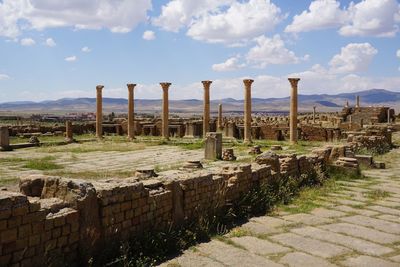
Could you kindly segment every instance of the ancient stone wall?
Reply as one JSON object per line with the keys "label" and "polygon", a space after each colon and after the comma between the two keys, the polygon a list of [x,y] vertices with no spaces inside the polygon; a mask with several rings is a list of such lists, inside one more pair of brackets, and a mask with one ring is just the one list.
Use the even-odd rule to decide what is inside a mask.
{"label": "ancient stone wall", "polygon": [[[86,265],[91,256],[101,254],[102,249],[115,243],[140,235],[145,231],[157,229],[164,230],[200,216],[207,217],[210,213],[221,210],[228,205],[236,202],[251,189],[285,177],[302,177],[318,170],[324,170],[326,166],[341,157],[347,156],[347,151],[352,148],[352,144],[318,148],[312,154],[304,156],[288,155],[277,155],[271,152],[263,153],[255,164],[230,164],[218,169],[192,171],[166,171],[153,180],[139,180],[135,177],[126,179],[97,181],[92,183],[55,177],[33,176],[21,180],[20,185],[21,193],[0,191],[0,266],[18,265],[25,266],[36,266],[62,263]],[[363,136],[363,138],[384,138],[386,137]]]}

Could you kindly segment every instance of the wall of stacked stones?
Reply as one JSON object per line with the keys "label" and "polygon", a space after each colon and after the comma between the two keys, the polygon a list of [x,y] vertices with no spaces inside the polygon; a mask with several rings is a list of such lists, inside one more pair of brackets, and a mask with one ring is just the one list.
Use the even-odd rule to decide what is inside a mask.
{"label": "wall of stacked stones", "polygon": [[92,254],[97,255],[108,245],[139,235],[145,231],[157,229],[164,230],[200,216],[206,217],[211,212],[216,212],[224,207],[237,201],[251,189],[285,176],[299,176],[302,172],[307,173],[315,166],[315,162],[325,165],[327,161],[316,155],[311,156],[281,155],[278,160],[278,168],[275,172],[270,165],[256,164],[228,165],[222,168],[209,171],[188,172],[184,171],[164,174],[155,180],[138,181],[134,178],[122,180],[109,180],[90,183],[86,181],[64,179],[55,177],[33,176],[21,180],[20,185],[21,193],[0,191],[0,266],[17,265],[24,266],[41,265],[59,262],[77,264],[87,262]]}

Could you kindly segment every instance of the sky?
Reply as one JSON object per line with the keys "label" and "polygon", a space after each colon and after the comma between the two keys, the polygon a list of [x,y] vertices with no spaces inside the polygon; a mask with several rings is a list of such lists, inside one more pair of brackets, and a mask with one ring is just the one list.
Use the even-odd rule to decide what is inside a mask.
{"label": "sky", "polygon": [[136,83],[135,98],[159,99],[163,95],[159,82],[172,82],[169,92],[170,99],[203,99],[202,80],[212,80],[211,99],[232,98],[243,99],[243,78],[254,78],[252,96],[260,98],[288,96],[290,91],[289,77],[300,77],[299,94],[332,94],[378,88],[400,92],[400,2],[396,0],[356,0],[352,1],[320,0],[309,1],[301,0],[58,0],[0,0],[0,102],[17,101],[35,101],[81,97],[95,97],[95,88],[99,83],[105,86],[103,93],[105,97],[127,97],[127,83]]}

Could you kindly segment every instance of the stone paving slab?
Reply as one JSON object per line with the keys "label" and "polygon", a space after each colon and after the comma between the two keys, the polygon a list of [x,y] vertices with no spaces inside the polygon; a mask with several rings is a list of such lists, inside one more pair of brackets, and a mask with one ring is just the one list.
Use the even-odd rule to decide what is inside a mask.
{"label": "stone paving slab", "polygon": [[389,244],[400,241],[400,236],[383,232],[362,226],[356,224],[344,223],[334,223],[336,224],[331,224],[320,226],[320,228],[334,232],[345,234],[382,244]]}
{"label": "stone paving slab", "polygon": [[389,214],[394,215],[400,216],[400,211],[399,209],[395,209],[381,206],[368,206],[367,208],[372,210],[377,211],[381,213]]}
{"label": "stone paving slab", "polygon": [[375,229],[385,232],[395,234],[400,234],[400,224],[395,223],[364,216],[360,215],[354,215],[356,216],[347,217],[343,217],[339,219],[343,221],[357,225],[361,225],[374,228]]}
{"label": "stone paving slab", "polygon": [[323,208],[317,208],[312,211],[311,210],[311,214],[317,216],[317,217],[330,218],[334,218],[346,216],[347,214],[343,212],[335,210]]}
{"label": "stone paving slab", "polygon": [[358,214],[366,216],[374,216],[379,214],[379,212],[363,209],[357,209],[349,206],[343,205],[339,205],[332,208],[334,208],[334,209],[345,212]]}
{"label": "stone paving slab", "polygon": [[218,261],[228,266],[235,266],[239,267],[248,266],[261,266],[282,267],[283,265],[279,264],[260,256],[254,254],[242,249],[240,249],[217,240],[214,240],[208,243],[200,244],[197,248],[200,252],[208,257]]}
{"label": "stone paving slab", "polygon": [[279,228],[269,226],[269,225],[252,221],[249,222],[244,224],[241,227],[246,230],[256,235],[264,235],[277,233],[281,233],[283,230]]}
{"label": "stone paving slab", "polygon": [[282,234],[271,236],[271,239],[284,245],[292,247],[297,250],[309,253],[313,255],[325,258],[329,258],[339,256],[350,252],[350,250],[346,248],[317,240],[310,238],[308,238],[291,233]]}
{"label": "stone paving slab", "polygon": [[245,237],[237,237],[231,238],[232,241],[237,244],[243,247],[249,251],[256,254],[263,255],[275,254],[280,253],[287,252],[291,251],[291,249],[271,242],[267,240],[256,238],[258,237],[247,236],[243,236]]}
{"label": "stone paving slab", "polygon": [[344,266],[355,267],[396,267],[400,266],[396,263],[377,258],[368,256],[361,255],[361,256],[354,257],[346,259],[346,260],[341,262]]}
{"label": "stone paving slab", "polygon": [[349,248],[364,254],[378,256],[393,252],[393,249],[357,238],[341,234],[335,233],[325,230],[319,229],[315,227],[304,227],[290,230],[294,233],[308,237],[341,245]]}
{"label": "stone paving slab", "polygon": [[184,254],[177,258],[167,262],[160,265],[160,267],[174,267],[178,266],[185,267],[199,267],[197,266],[204,267],[221,267],[226,266],[210,258],[204,256],[199,253],[189,251],[184,253]]}
{"label": "stone paving slab", "polygon": [[291,267],[308,267],[312,266],[325,267],[333,267],[338,266],[333,264],[332,264],[325,260],[324,259],[300,252],[292,252],[294,253],[289,253],[285,255],[285,256],[281,258],[280,263],[285,264],[286,264]]}
{"label": "stone paving slab", "polygon": [[379,219],[391,221],[396,223],[400,223],[400,217],[398,216],[387,214],[382,214],[384,215],[380,215],[375,218],[378,218]]}
{"label": "stone paving slab", "polygon": [[285,220],[292,221],[292,222],[304,224],[309,225],[313,225],[324,224],[332,222],[330,219],[325,218],[309,214],[301,213],[299,213],[297,214],[288,215],[281,217]]}

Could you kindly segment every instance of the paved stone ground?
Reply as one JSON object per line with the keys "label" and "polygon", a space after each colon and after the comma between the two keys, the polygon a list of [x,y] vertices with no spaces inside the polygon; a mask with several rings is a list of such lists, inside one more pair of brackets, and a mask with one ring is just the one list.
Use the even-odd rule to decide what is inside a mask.
{"label": "paved stone ground", "polygon": [[[39,159],[50,156],[54,158],[53,162],[63,167],[62,171],[68,173],[74,173],[91,172],[109,174],[116,172],[129,172],[141,167],[150,167],[162,169],[167,169],[176,168],[189,159],[194,160],[199,160],[203,158],[204,150],[186,150],[176,146],[148,146],[141,144],[127,143],[107,144],[103,147],[101,143],[86,143],[84,144],[73,144],[65,146],[21,149],[9,152],[0,153],[0,181],[11,177],[17,178],[33,174],[39,174],[43,173],[42,171],[23,168],[24,162],[13,161],[7,162],[7,160],[18,159],[28,160],[34,158]],[[106,146],[106,151],[103,150]]]}
{"label": "paved stone ground", "polygon": [[201,244],[184,252],[181,256],[163,264],[161,266],[288,266],[364,266],[379,267],[400,266],[400,149],[396,149],[385,156],[385,160],[390,167],[385,170],[368,170],[363,172],[367,179],[339,182],[341,190],[321,199],[323,206],[313,210],[308,214],[303,213],[291,214],[283,212],[274,217],[268,216],[253,218],[247,223],[233,230],[222,238],[215,239],[210,242]]}

